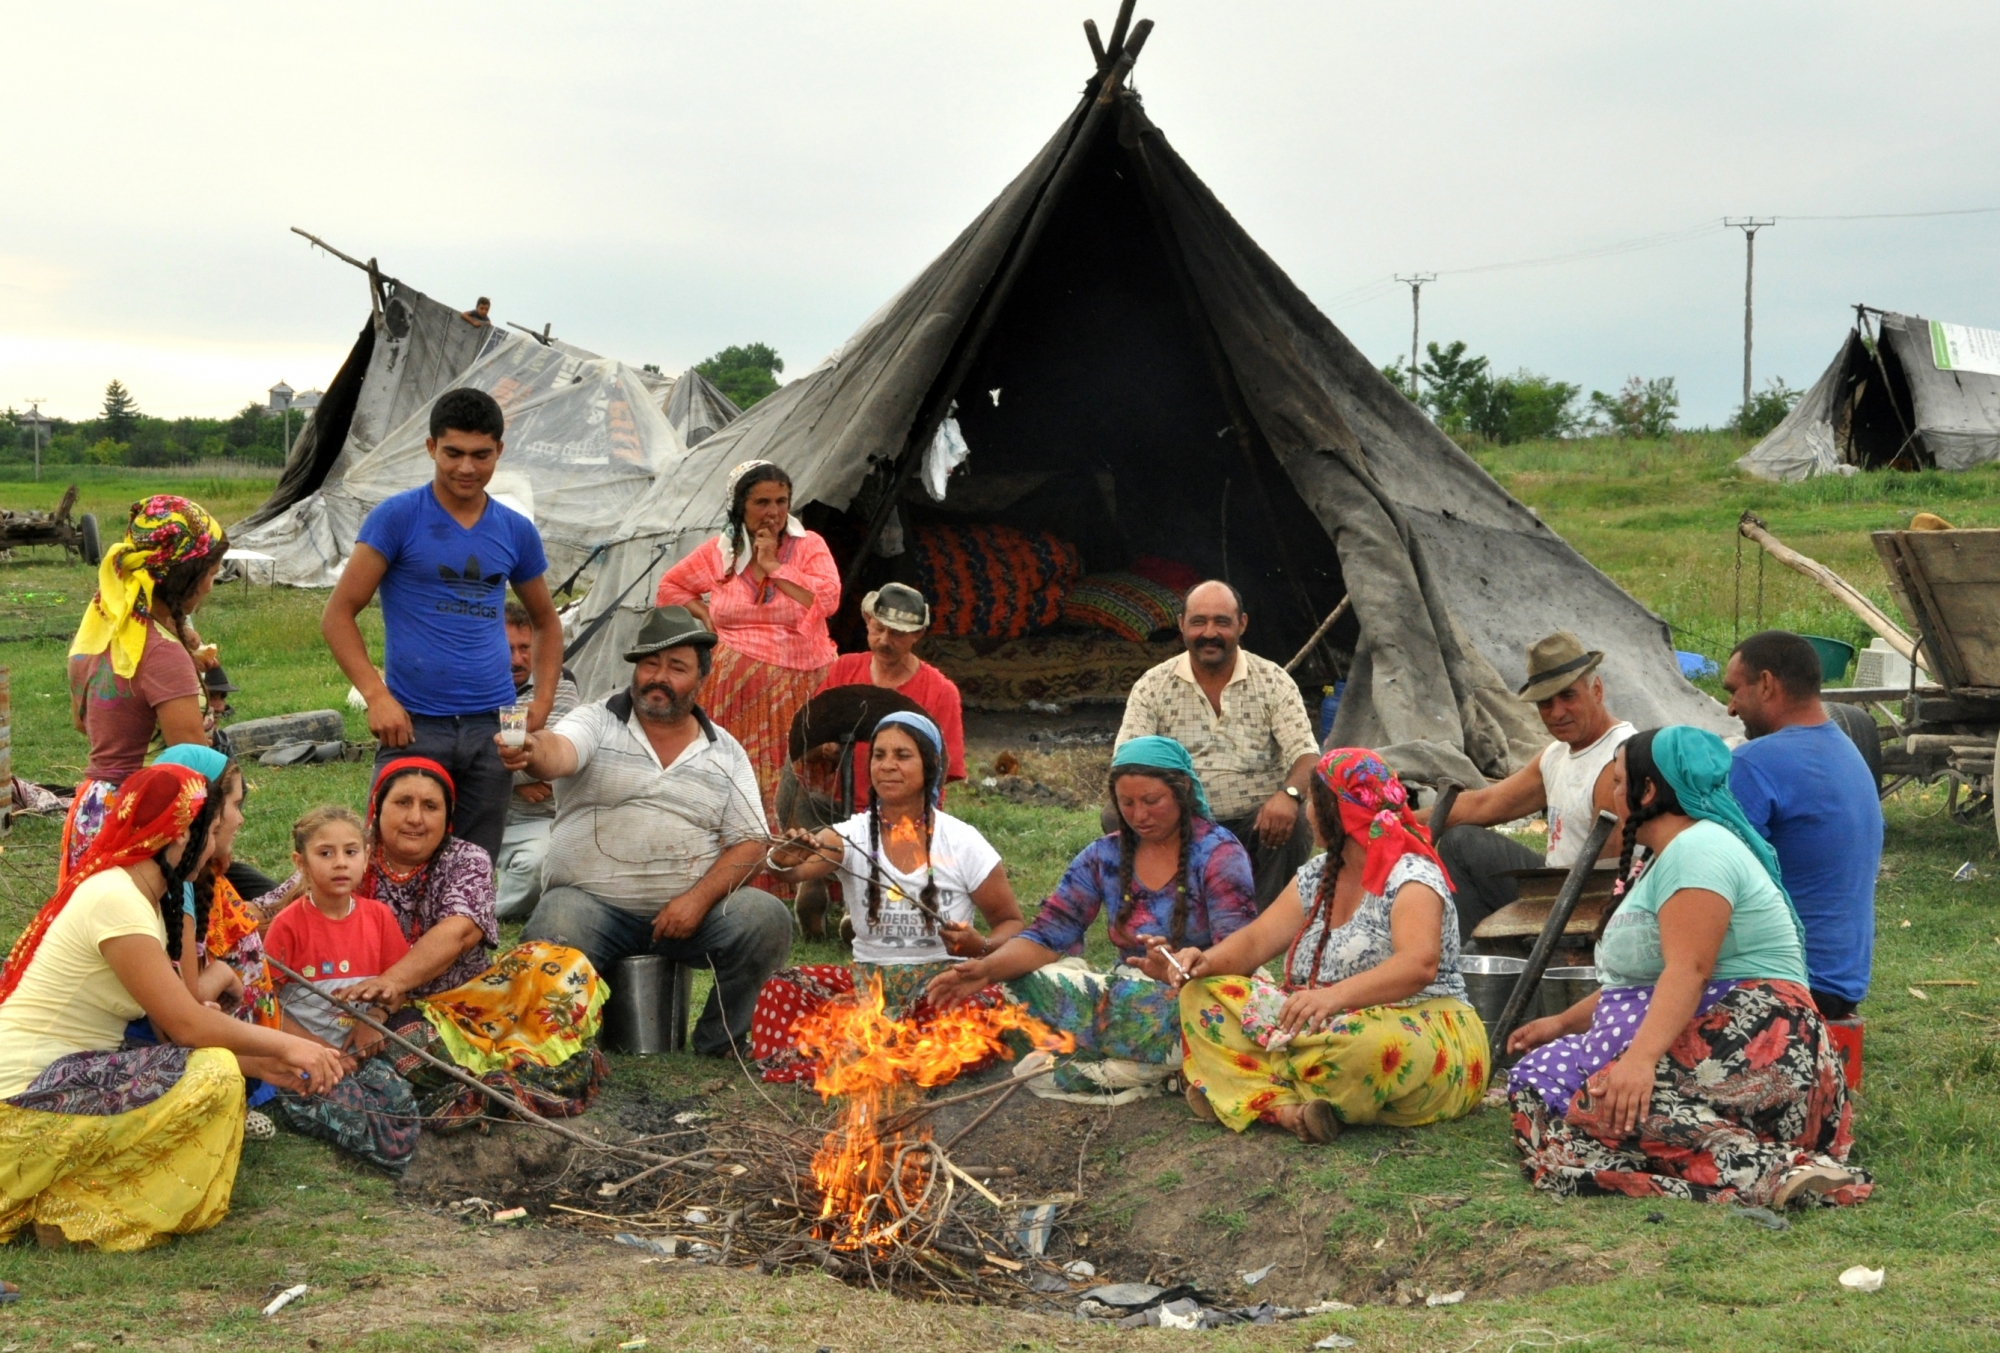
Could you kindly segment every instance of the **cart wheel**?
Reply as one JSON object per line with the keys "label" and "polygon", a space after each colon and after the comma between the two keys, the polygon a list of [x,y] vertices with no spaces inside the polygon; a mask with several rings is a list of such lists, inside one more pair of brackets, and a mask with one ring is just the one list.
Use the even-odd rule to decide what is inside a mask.
{"label": "cart wheel", "polygon": [[81,540],[81,555],[84,563],[94,568],[101,562],[102,554],[97,520],[93,514],[87,513],[81,516],[78,523]]}

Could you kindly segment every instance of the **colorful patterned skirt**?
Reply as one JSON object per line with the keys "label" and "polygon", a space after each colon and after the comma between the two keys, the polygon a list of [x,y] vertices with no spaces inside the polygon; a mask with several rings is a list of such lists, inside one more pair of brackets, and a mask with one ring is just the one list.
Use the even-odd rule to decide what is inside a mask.
{"label": "colorful patterned skirt", "polygon": [[[1851,1113],[1840,1056],[1805,987],[1786,981],[1741,981],[1690,1022],[1656,1066],[1653,1096],[1634,1137],[1612,1135],[1586,1089],[1576,1092],[1565,1115],[1556,1116],[1531,1080],[1518,1077],[1509,1088],[1515,1138],[1524,1156],[1523,1171],[1540,1189],[1560,1195],[1661,1196],[1762,1205],[1770,1201],[1786,1174],[1799,1165],[1840,1165],[1852,1150]],[[1819,1196],[1828,1205],[1857,1202],[1873,1191],[1866,1175],[1852,1170],[1856,1182]],[[1582,1044],[1590,1035],[1573,1035],[1549,1045]]]}
{"label": "colorful patterned skirt", "polygon": [[[461,986],[412,1002],[388,1022],[403,1038],[519,1100],[544,1117],[570,1117],[587,1111],[610,1072],[598,1044],[602,1007],[610,991],[581,951],[540,941],[526,941],[499,955],[487,970]],[[422,1122],[439,1131],[455,1131],[474,1124],[493,1111],[493,1102],[406,1050],[392,1045],[383,1052],[414,1093]]]}
{"label": "colorful patterned skirt", "polygon": [[[891,1019],[922,1018],[932,1011],[923,993],[930,980],[953,965],[948,960],[928,963],[880,965],[858,962],[853,965],[813,964],[785,969],[767,979],[759,995],[752,1022],[751,1054],[763,1080],[774,1084],[812,1080],[815,1063],[798,1053],[794,1033],[800,1020],[835,1000],[849,1000],[874,977],[882,981],[885,1011]],[[971,998],[974,1004],[990,1007],[1001,1003],[1000,988],[988,986]]]}
{"label": "colorful patterned skirt", "polygon": [[788,758],[790,727],[796,715],[817,689],[828,668],[796,669],[778,666],[747,657],[721,641],[714,646],[712,670],[701,691],[700,704],[711,719],[737,739],[751,762],[760,792],[766,824],[777,823],[776,793],[780,770]]}
{"label": "colorful patterned skirt", "polygon": [[1053,1073],[1053,1089],[1062,1096],[1095,1099],[1116,1098],[1124,1094],[1150,1094],[1181,1059],[1181,1036],[1174,989],[1125,967],[1099,973],[1079,959],[1063,959],[1004,984],[1009,999],[1052,1028],[1075,1037],[1076,1051],[1057,1060]]}
{"label": "colorful patterned skirt", "polygon": [[1434,998],[1406,1006],[1378,1006],[1347,1012],[1323,1031],[1300,1035],[1271,1051],[1244,1030],[1244,1010],[1254,996],[1251,978],[1217,977],[1190,982],[1180,991],[1180,1024],[1186,1043],[1185,1073],[1190,1084],[1203,1090],[1222,1122],[1238,1132],[1257,1121],[1273,1121],[1276,1110],[1317,1100],[1329,1101],[1342,1123],[1415,1126],[1462,1117],[1480,1103],[1490,1063],[1486,1029],[1474,1009],[1455,998]]}
{"label": "colorful patterned skirt", "polygon": [[28,1224],[58,1227],[68,1241],[110,1251],[142,1250],[172,1235],[198,1232],[213,1226],[227,1214],[240,1155],[244,1124],[244,1081],[232,1052],[155,1045],[128,1051],[73,1054],[51,1063],[22,1094],[0,1104],[0,1245]]}

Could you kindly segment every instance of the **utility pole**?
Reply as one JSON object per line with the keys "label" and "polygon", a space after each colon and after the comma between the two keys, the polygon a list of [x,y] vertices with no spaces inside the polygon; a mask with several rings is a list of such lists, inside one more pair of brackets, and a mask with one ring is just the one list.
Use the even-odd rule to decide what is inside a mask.
{"label": "utility pole", "polygon": [[1420,293],[1423,285],[1435,281],[1437,274],[1396,275],[1395,280],[1411,287],[1413,320],[1410,376],[1412,401],[1416,401],[1419,391],[1419,380]]}
{"label": "utility pole", "polygon": [[1754,266],[1754,242],[1758,230],[1775,224],[1775,218],[1724,218],[1725,227],[1743,229],[1746,242],[1746,267],[1742,407],[1747,409],[1752,397],[1753,304]]}
{"label": "utility pole", "polygon": [[26,422],[32,431],[34,451],[34,479],[39,482],[41,469],[41,454],[43,442],[43,433],[49,425],[49,420],[39,412],[39,398],[30,399],[31,409],[22,421]]}

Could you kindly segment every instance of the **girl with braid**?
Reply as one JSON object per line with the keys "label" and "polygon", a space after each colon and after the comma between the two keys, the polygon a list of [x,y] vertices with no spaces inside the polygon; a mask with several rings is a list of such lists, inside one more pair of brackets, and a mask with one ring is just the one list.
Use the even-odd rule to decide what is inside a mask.
{"label": "girl with braid", "polygon": [[853,937],[853,971],[833,965],[808,965],[782,971],[765,982],[752,1023],[752,1049],[769,1081],[798,1079],[811,1070],[795,1053],[791,1032],[799,1019],[826,1001],[880,982],[889,1015],[923,1014],[925,987],[936,977],[1009,942],[1023,927],[1023,916],[998,853],[973,826],[939,809],[947,768],[942,734],[930,718],[900,711],[884,717],[873,731],[868,765],[872,792],[868,809],[816,834],[798,828],[767,859],[780,878],[795,883],[838,875]]}
{"label": "girl with braid", "polygon": [[[1509,1038],[1508,1051],[1523,1055],[1509,1075],[1509,1099],[1524,1171],[1540,1189],[1560,1195],[1664,1196],[1775,1207],[1854,1203],[1873,1191],[1868,1175],[1845,1165],[1852,1143],[1852,1109],[1840,1059],[1809,990],[1803,936],[1770,845],[1752,828],[1730,790],[1731,754],[1720,738],[1701,729],[1673,726],[1638,734],[1621,747],[1613,764],[1613,794],[1624,824],[1618,903],[1603,926],[1595,957],[1603,987],[1566,1011],[1525,1025]],[[1635,879],[1632,860],[1639,845],[1650,854]]]}
{"label": "girl with braid", "polygon": [[[1188,976],[1179,993],[1188,1103],[1196,1115],[1240,1131],[1259,1121],[1290,1131],[1308,1143],[1325,1143],[1345,1124],[1421,1125],[1464,1116],[1480,1103],[1490,1062],[1486,1032],[1457,971],[1458,931],[1448,879],[1398,780],[1371,750],[1339,747],[1324,755],[1310,783],[1307,809],[1323,853],[1308,861],[1263,914],[1228,940],[1207,949],[1185,948],[1174,959]],[[1282,986],[1257,974],[1262,964],[1282,957]]]}
{"label": "girl with braid", "polygon": [[[1131,738],[1115,752],[1108,786],[1120,829],[1095,841],[1074,859],[1031,925],[1015,940],[932,980],[929,995],[940,1004],[952,1004],[988,982],[1004,982],[1008,996],[1053,1027],[1076,1036],[1079,1051],[1056,1070],[1057,1087],[1068,1093],[1115,1092],[1163,1079],[1180,1060],[1180,1034],[1174,989],[1161,980],[1168,967],[1153,954],[1155,945],[1208,946],[1237,933],[1255,917],[1255,890],[1249,856],[1237,838],[1213,821],[1205,793],[1186,749],[1170,737]],[[1080,958],[1089,931],[1099,915],[1122,964],[1108,973],[1093,970]]]}

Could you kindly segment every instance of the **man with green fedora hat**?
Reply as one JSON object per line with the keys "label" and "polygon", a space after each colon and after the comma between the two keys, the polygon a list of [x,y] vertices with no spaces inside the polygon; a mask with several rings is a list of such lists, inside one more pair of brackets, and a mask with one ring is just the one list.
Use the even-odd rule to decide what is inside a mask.
{"label": "man with green fedora hat", "polygon": [[[1518,897],[1518,881],[1506,871],[1546,866],[1569,868],[1583,850],[1599,809],[1611,809],[1612,762],[1618,747],[1637,731],[1631,723],[1615,719],[1606,708],[1602,678],[1596,674],[1605,653],[1589,649],[1569,631],[1557,631],[1535,642],[1526,652],[1526,680],[1516,694],[1534,707],[1554,740],[1527,765],[1497,784],[1458,795],[1448,822],[1432,822],[1433,840],[1452,880],[1462,946],[1468,944],[1480,921]],[[1542,812],[1547,814],[1548,854],[1541,856],[1489,828]],[[1615,834],[1606,847],[1607,856],[1615,859],[1621,844]]]}
{"label": "man with green fedora hat", "polygon": [[631,687],[572,712],[551,728],[528,734],[524,747],[501,749],[507,768],[557,783],[556,812],[544,868],[544,891],[522,935],[579,948],[616,991],[622,961],[651,954],[677,965],[714,969],[717,983],[690,1039],[693,1052],[716,1056],[747,1052],[758,990],[789,954],[793,923],[787,906],[765,891],[743,885],[763,864],[770,836],[750,759],[735,738],[712,722],[695,702],[718,638],[682,606],[663,606],[649,612],[625,658],[634,665]]}

